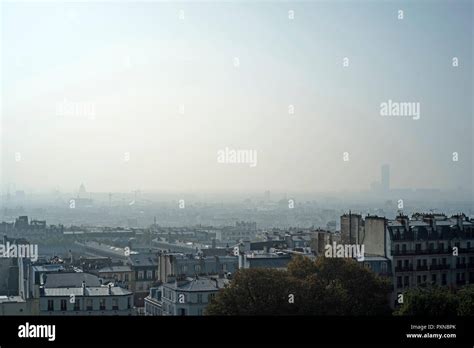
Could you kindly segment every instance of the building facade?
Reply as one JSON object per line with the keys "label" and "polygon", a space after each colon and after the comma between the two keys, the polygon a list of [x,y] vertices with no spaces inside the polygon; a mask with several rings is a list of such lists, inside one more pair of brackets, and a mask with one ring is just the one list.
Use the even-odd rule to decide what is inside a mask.
{"label": "building facade", "polygon": [[75,273],[58,273],[52,273],[43,278],[42,283],[39,289],[39,315],[132,315],[133,311],[133,293],[128,290],[112,284],[102,285],[102,280],[94,275],[81,272]]}
{"label": "building facade", "polygon": [[158,274],[158,281],[165,283],[177,277],[193,277],[196,275],[213,275],[231,273],[235,273],[238,269],[238,260],[237,256],[218,256],[210,257],[198,256],[193,254],[173,253],[162,253],[159,255]]}
{"label": "building facade", "polygon": [[161,293],[162,303],[162,316],[202,316],[207,306],[220,289],[223,289],[228,280],[219,278],[206,278],[197,277],[178,280],[163,284]]}
{"label": "building facade", "polygon": [[442,214],[414,214],[411,219],[403,215],[399,215],[396,220],[388,222],[388,231],[391,243],[390,248],[394,274],[394,286],[397,294],[402,293],[406,290],[413,287],[431,285],[445,286],[455,288],[469,284],[474,284],[474,222],[469,220],[464,214],[456,215],[449,218]]}

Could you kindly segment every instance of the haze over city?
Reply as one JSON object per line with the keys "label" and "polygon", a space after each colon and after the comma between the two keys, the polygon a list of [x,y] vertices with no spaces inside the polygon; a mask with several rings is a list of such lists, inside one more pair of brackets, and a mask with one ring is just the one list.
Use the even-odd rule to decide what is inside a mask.
{"label": "haze over city", "polygon": [[[461,1],[451,4],[435,1],[425,8],[422,2],[383,3],[317,2],[300,2],[290,5],[295,19],[289,20],[289,4],[273,2],[188,3],[100,2],[68,3],[6,2],[2,7],[2,117],[1,124],[2,164],[2,193],[17,190],[33,193],[59,191],[75,193],[82,182],[90,192],[171,192],[230,193],[271,191],[286,194],[326,191],[369,191],[373,182],[380,179],[380,167],[385,164],[390,165],[390,189],[457,189],[469,195],[473,188],[472,59],[472,2]],[[381,116],[381,102],[418,102],[420,118]],[[256,154],[256,166],[245,163],[218,163],[218,152],[227,149],[251,151]],[[392,15],[403,6],[403,21]],[[453,57],[457,58],[458,65],[453,67]]]}
{"label": "haze over city", "polygon": [[470,0],[300,0],[291,1],[269,0],[0,0],[0,328],[0,346],[89,344],[138,346],[144,342],[198,345],[251,344],[296,347],[300,343],[350,345],[418,343],[472,346],[474,321],[474,127],[473,116],[474,2]]}

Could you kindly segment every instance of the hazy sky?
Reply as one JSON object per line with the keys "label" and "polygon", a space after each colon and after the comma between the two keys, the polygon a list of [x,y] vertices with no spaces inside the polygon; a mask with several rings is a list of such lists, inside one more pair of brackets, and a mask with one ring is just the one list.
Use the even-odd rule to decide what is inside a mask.
{"label": "hazy sky", "polygon": [[[459,186],[472,189],[473,183],[473,64],[473,1],[444,1],[374,2],[370,1],[266,2],[104,2],[88,1],[72,4],[59,1],[40,3],[11,1],[2,4],[1,82],[2,86],[2,190],[8,186],[25,190],[75,190],[83,182],[89,191],[171,190],[216,191],[266,190],[299,191],[365,189],[379,177],[382,163],[391,165],[391,187],[450,188]],[[420,103],[420,119],[380,116],[380,104],[389,101]],[[257,151],[257,165],[218,163],[217,152],[225,148]],[[458,58],[459,67],[452,67],[453,56]],[[349,161],[343,161],[343,152],[349,152]],[[453,162],[453,151],[458,153],[458,162]],[[349,58],[349,66],[343,67],[344,57]],[[294,10],[294,19],[289,19],[289,10]],[[294,114],[289,114],[289,105],[294,105]],[[402,20],[398,19],[400,9],[404,11]]]}

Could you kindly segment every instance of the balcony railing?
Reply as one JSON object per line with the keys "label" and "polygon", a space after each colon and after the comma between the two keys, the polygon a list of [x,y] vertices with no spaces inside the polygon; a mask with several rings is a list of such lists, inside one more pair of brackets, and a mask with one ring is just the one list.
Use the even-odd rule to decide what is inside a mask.
{"label": "balcony railing", "polygon": [[450,268],[450,265],[448,264],[438,264],[436,265],[430,265],[430,270],[445,270]]}
{"label": "balcony railing", "polygon": [[[393,249],[392,252],[393,257],[394,256],[409,255],[427,255],[434,254],[432,255],[441,254],[451,254],[452,252],[452,248],[455,246],[449,245],[445,248],[437,248],[417,250],[399,250]],[[458,252],[463,254],[468,253],[474,253],[474,247],[468,248],[462,248],[458,247]]]}
{"label": "balcony railing", "polygon": [[395,268],[395,272],[409,272],[413,271],[413,266],[411,265],[407,266],[399,267],[397,265]]}
{"label": "balcony railing", "polygon": [[391,251],[393,256],[414,255],[431,255],[446,254],[450,254],[452,253],[451,249],[433,249],[413,250],[398,250],[398,251],[395,249]]}

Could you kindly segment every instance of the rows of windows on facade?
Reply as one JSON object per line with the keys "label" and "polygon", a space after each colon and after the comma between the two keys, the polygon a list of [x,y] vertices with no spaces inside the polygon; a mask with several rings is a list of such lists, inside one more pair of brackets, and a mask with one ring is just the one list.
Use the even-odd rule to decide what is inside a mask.
{"label": "rows of windows on facade", "polygon": [[[287,228],[259,229],[255,222],[239,222],[232,226],[222,227],[193,227],[141,229],[83,228],[80,239],[66,228],[31,221],[26,217],[20,217],[11,222],[4,222],[0,225],[4,245],[29,246],[38,245],[38,255],[36,259],[21,256],[0,258],[0,315],[203,315],[208,305],[217,294],[232,283],[235,273],[243,269],[259,268],[286,269],[289,262],[297,255],[313,259],[325,256],[326,246],[344,243],[364,245],[364,259],[354,259],[372,272],[389,280],[393,286],[391,304],[397,306],[397,295],[409,289],[433,284],[457,288],[474,283],[474,220],[463,214],[449,215],[429,213],[417,213],[407,217],[401,213],[394,219],[373,215],[365,215],[349,212],[340,216],[340,221],[325,228]],[[63,244],[55,246],[53,240],[62,239]]]}

